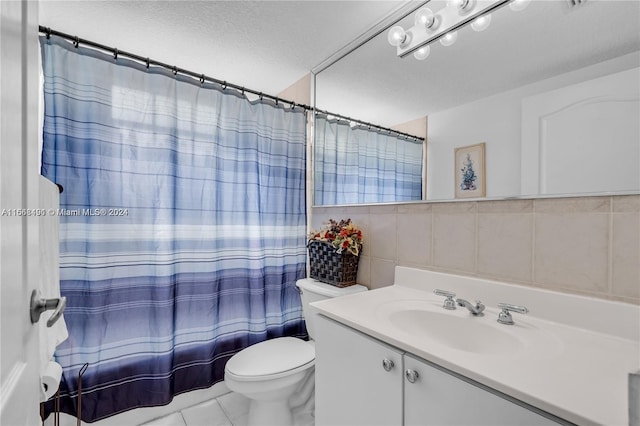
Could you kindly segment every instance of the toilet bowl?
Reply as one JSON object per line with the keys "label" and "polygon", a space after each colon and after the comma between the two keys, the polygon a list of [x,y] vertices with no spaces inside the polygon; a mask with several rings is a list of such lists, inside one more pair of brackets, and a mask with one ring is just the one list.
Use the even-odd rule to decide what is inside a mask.
{"label": "toilet bowl", "polygon": [[[315,347],[313,340],[307,341],[292,337],[280,337],[255,344],[244,349],[230,358],[225,367],[225,383],[230,390],[243,395],[250,400],[248,426],[262,426],[273,425],[284,426],[293,425],[293,416],[291,404],[292,396],[304,394],[303,389],[311,389],[309,396],[313,397],[312,391],[313,387],[309,381],[314,381]],[[312,311],[309,304],[320,300],[352,294],[367,290],[365,286],[357,285],[343,288],[339,288],[310,279],[303,279],[296,282],[296,286],[300,289],[304,317],[310,338],[314,338],[314,317],[319,315]]]}

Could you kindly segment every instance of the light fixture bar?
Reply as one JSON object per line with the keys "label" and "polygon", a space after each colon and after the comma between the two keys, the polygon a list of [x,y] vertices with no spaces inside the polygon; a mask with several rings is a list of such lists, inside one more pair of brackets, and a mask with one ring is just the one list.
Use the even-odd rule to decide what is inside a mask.
{"label": "light fixture bar", "polygon": [[446,7],[435,13],[438,24],[436,29],[432,31],[428,29],[423,25],[417,24],[410,28],[406,33],[411,33],[410,42],[405,45],[397,45],[397,55],[402,58],[431,43],[439,39],[448,33],[459,29],[480,16],[491,12],[509,3],[512,0],[469,0],[469,5],[474,7],[467,13],[460,13],[456,8],[450,7]]}

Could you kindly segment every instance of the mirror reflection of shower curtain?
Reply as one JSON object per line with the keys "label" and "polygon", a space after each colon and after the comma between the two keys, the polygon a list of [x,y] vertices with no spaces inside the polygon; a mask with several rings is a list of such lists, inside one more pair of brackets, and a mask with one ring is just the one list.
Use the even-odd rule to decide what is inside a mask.
{"label": "mirror reflection of shower curtain", "polygon": [[352,127],[348,122],[329,118],[322,114],[317,114],[315,119],[314,160],[314,205],[326,205],[395,202],[422,200],[423,142],[385,133],[359,126]]}
{"label": "mirror reflection of shower curtain", "polygon": [[65,186],[60,201],[60,260],[61,292],[69,300],[65,314],[70,338],[56,350],[56,360],[64,367],[61,410],[75,416],[78,369],[90,363],[83,377],[82,417],[87,423],[136,407],[166,404],[177,394],[210,386],[223,379],[225,361],[238,350],[268,338],[283,336],[306,337],[296,280],[305,276],[306,251],[305,246],[305,111],[261,101],[251,102],[236,92],[165,71],[85,48],[52,36],[41,40],[44,73],[45,111],[42,175]]}

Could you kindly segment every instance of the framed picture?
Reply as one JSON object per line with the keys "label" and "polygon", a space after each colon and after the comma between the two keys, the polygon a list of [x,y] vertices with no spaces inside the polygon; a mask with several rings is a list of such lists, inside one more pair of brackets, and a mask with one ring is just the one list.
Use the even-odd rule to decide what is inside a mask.
{"label": "framed picture", "polygon": [[469,198],[482,197],[486,196],[485,175],[485,143],[478,144],[465,147],[460,147],[455,149],[455,198]]}

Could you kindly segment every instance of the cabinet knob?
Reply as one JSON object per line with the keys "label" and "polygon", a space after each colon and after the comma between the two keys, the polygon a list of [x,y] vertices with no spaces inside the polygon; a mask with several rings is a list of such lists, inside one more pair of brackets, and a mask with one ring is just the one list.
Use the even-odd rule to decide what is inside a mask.
{"label": "cabinet knob", "polygon": [[394,364],[393,360],[388,359],[384,358],[382,362],[382,365],[385,371],[390,371],[394,368],[395,364]]}
{"label": "cabinet knob", "polygon": [[405,372],[406,379],[411,383],[415,383],[419,377],[419,373],[416,371],[415,370],[407,369]]}

